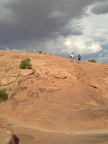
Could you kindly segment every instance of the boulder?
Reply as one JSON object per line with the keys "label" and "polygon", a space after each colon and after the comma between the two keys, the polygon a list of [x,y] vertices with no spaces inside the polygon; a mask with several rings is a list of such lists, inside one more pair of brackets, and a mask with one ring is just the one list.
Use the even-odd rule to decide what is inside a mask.
{"label": "boulder", "polygon": [[62,79],[66,79],[68,75],[69,74],[65,71],[59,71],[58,74],[55,74],[55,78]]}
{"label": "boulder", "polygon": [[19,140],[17,136],[13,134],[12,133],[11,131],[4,128],[5,129],[1,128],[3,129],[0,128],[0,144],[19,144]]}

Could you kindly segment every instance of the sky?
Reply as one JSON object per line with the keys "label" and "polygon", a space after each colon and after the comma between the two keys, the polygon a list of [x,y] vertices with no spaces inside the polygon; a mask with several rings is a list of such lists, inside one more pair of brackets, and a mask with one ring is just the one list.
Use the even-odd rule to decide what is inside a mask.
{"label": "sky", "polygon": [[81,53],[82,61],[87,61],[92,58],[96,60],[97,62],[102,63],[108,64],[108,0],[0,0],[0,49],[12,50],[31,51],[33,50],[37,52],[40,51],[47,53],[53,53],[51,54],[69,58],[71,53],[74,53],[75,59],[77,59],[77,55]]}

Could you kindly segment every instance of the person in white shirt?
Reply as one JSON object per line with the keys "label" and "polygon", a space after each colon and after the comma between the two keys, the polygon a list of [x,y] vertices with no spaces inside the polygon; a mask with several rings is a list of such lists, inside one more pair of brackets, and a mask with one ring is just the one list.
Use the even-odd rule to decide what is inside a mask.
{"label": "person in white shirt", "polygon": [[71,62],[75,61],[74,60],[74,55],[75,54],[71,53],[70,58],[71,58]]}

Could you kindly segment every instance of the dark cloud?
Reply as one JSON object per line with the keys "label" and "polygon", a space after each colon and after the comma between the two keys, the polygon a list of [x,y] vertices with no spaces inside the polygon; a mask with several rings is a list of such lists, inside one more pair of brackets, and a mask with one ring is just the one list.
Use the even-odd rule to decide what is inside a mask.
{"label": "dark cloud", "polygon": [[93,9],[92,7],[91,12],[97,14],[97,15],[101,14],[105,14],[108,13],[108,2],[104,3],[103,1],[103,3],[99,3],[93,6]]}
{"label": "dark cloud", "polygon": [[83,15],[83,14],[85,7],[95,2],[101,0],[89,0],[91,1],[83,0],[9,0],[11,1],[5,3],[5,5],[3,5],[3,9],[7,12],[6,17],[3,18],[5,19],[0,19],[0,43],[3,44],[9,44],[14,43],[20,40],[25,40],[23,41],[31,40],[44,41],[48,38],[51,39],[55,37],[59,34],[60,35],[66,36],[71,35],[79,35],[83,33],[81,26],[76,25],[73,23],[72,27],[67,27],[71,19],[76,19]]}

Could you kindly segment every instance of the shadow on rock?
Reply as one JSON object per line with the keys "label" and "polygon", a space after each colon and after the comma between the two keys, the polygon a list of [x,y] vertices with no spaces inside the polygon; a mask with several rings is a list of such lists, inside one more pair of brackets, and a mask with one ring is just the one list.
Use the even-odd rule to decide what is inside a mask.
{"label": "shadow on rock", "polygon": [[8,144],[19,144],[19,138],[17,136],[13,134],[12,137],[12,138],[9,142]]}

